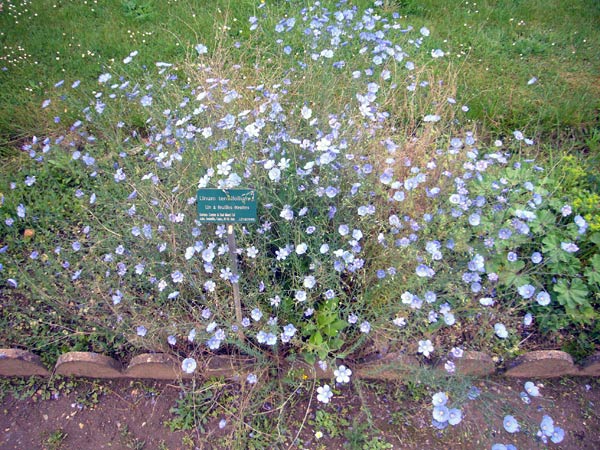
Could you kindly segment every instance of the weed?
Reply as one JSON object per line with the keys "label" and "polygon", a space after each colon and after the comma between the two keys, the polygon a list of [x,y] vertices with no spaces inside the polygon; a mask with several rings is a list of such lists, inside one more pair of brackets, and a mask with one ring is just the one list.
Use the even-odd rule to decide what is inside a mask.
{"label": "weed", "polygon": [[333,413],[322,410],[317,410],[314,419],[309,420],[309,424],[314,427],[315,431],[320,431],[332,438],[340,436],[344,433],[345,428],[348,427],[349,423],[343,416],[343,414]]}
{"label": "weed", "polygon": [[75,401],[81,409],[82,408],[86,407],[92,409],[97,406],[100,401],[107,391],[107,386],[103,383],[96,380],[89,382],[85,382],[81,384],[76,397]]}
{"label": "weed", "polygon": [[145,441],[142,441],[134,436],[132,434],[127,425],[122,425],[119,431],[121,444],[125,446],[126,448],[134,450],[142,450],[145,446]]}
{"label": "weed", "polygon": [[65,440],[68,436],[68,434],[62,430],[59,429],[52,432],[45,438],[44,445],[46,450],[60,450],[63,446]]}
{"label": "weed", "polygon": [[184,390],[174,406],[170,411],[175,417],[165,422],[165,425],[169,427],[171,431],[190,430],[197,430],[201,433],[206,433],[205,427],[211,418],[225,405],[230,409],[233,398],[227,391],[226,386],[221,380],[209,380],[196,388],[194,383],[192,387],[188,390]]}

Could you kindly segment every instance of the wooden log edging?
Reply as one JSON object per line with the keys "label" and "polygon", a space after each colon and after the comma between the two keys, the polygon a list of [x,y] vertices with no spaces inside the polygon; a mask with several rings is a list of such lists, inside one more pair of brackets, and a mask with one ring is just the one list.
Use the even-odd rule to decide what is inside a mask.
{"label": "wooden log edging", "polygon": [[[163,353],[146,353],[135,356],[125,368],[113,358],[91,352],[68,352],[60,356],[54,368],[46,368],[38,355],[20,349],[0,349],[0,377],[26,377],[35,376],[48,377],[54,374],[66,376],[106,379],[116,378],[170,380],[217,377],[240,381],[255,369],[254,359],[236,356],[218,355],[198,360],[198,367],[193,374],[184,373],[181,367],[181,361],[170,355]],[[465,351],[462,358],[454,359],[457,374],[478,377],[496,374],[512,378],[550,378],[566,376],[600,377],[600,353],[595,354],[576,365],[570,355],[562,351],[552,350],[541,350],[526,353],[508,362],[505,370],[499,370],[490,356],[483,352]],[[376,355],[350,367],[357,378],[365,379],[396,380],[405,379],[417,370],[424,368],[414,356],[401,353],[391,353],[382,357]],[[293,372],[304,378],[317,379],[333,379],[333,369],[322,370],[318,365],[311,365],[298,359],[283,368],[289,373]]]}

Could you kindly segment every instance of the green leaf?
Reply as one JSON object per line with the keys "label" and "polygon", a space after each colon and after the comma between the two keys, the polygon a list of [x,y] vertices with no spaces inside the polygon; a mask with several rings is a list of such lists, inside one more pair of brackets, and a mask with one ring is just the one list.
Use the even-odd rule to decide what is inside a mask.
{"label": "green leaf", "polygon": [[570,286],[566,280],[560,280],[552,289],[558,294],[557,298],[560,304],[569,308],[575,308],[579,305],[589,305],[587,298],[588,292],[589,292],[585,284],[580,279],[576,278],[571,280]]}
{"label": "green leaf", "polygon": [[316,356],[312,353],[304,353],[303,355],[304,359],[307,363],[311,365],[315,364],[316,360]]}
{"label": "green leaf", "polygon": [[596,232],[592,234],[591,234],[588,239],[595,244],[600,247],[600,232]]}
{"label": "green leaf", "polygon": [[535,233],[540,233],[544,231],[548,226],[555,223],[555,216],[550,211],[546,210],[541,210],[536,212],[536,219],[530,223],[531,230]]}
{"label": "green leaf", "polygon": [[589,283],[594,283],[600,285],[600,254],[595,254],[591,260],[591,266],[587,267],[584,273]]}
{"label": "green leaf", "polygon": [[348,326],[348,322],[344,321],[346,320],[339,319],[334,323],[333,322],[332,327],[337,330],[340,331],[347,327]]}
{"label": "green leaf", "polygon": [[335,321],[336,317],[333,313],[327,310],[323,311],[324,310],[317,312],[317,325],[319,329],[320,329],[324,328],[330,324]]}
{"label": "green leaf", "polygon": [[338,332],[332,325],[328,325],[324,327],[321,330],[323,333],[324,334],[329,337],[333,337],[337,336]]}
{"label": "green leaf", "polygon": [[344,342],[342,339],[336,338],[334,339],[333,339],[329,342],[329,346],[330,350],[337,350],[341,348]]}
{"label": "green leaf", "polygon": [[319,331],[318,331],[310,337],[309,342],[311,344],[318,347],[319,345],[320,347],[323,343],[323,337]]}

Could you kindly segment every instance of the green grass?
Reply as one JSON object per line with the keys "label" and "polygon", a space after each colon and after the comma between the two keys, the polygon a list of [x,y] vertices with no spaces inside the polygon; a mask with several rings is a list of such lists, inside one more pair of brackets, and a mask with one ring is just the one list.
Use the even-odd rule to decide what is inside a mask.
{"label": "green grass", "polygon": [[[499,2],[485,0],[473,2],[456,0],[444,2],[434,0],[389,2],[399,8],[415,26],[426,25],[431,29],[434,40],[441,48],[449,51],[451,60],[460,67],[459,90],[461,97],[471,108],[469,118],[485,124],[496,132],[507,132],[513,129],[525,128],[548,137],[564,131],[586,134],[599,125],[600,90],[597,75],[600,71],[600,37],[597,32],[600,15],[600,4],[594,1],[582,0],[563,2],[559,0],[537,1]],[[527,84],[532,77],[539,78],[535,84]]]}
{"label": "green grass", "polygon": [[7,67],[0,74],[0,146],[19,144],[19,139],[27,135],[44,133],[51,125],[46,118],[40,122],[39,108],[48,90],[57,82],[64,79],[69,85],[77,79],[82,80],[82,89],[89,90],[95,83],[100,73],[135,50],[139,50],[141,62],[152,66],[156,61],[182,61],[191,44],[211,39],[215,34],[215,23],[228,22],[231,26],[230,34],[245,35],[248,25],[240,22],[254,11],[254,2],[247,0],[236,0],[233,9],[230,0],[209,1],[205,0],[106,0],[100,1],[58,0],[4,1],[4,9],[0,15],[0,68]]}
{"label": "green grass", "polygon": [[[597,75],[600,71],[600,38],[597,30],[600,8],[598,2],[583,0],[564,2],[558,0],[499,3],[486,0],[480,2],[425,0],[387,1],[389,9],[398,11],[414,26],[426,25],[432,32],[431,46],[436,45],[448,52],[448,62],[459,69],[459,94],[470,107],[469,119],[483,123],[496,132],[506,132],[518,128],[527,128],[533,134],[553,135],[568,132],[585,135],[597,126],[600,94]],[[22,1],[6,1],[0,16],[0,67],[7,67],[0,74],[0,147],[19,144],[21,136],[44,133],[52,124],[39,114],[39,107],[51,85],[64,78],[68,84],[80,77],[84,89],[93,86],[100,73],[135,50],[139,50],[141,61],[149,65],[159,60],[182,61],[191,43],[210,42],[215,34],[215,23],[227,23],[229,36],[248,37],[247,16],[257,13],[257,3],[249,0],[188,1],[116,0],[96,1],[40,0],[32,2]],[[535,76],[540,81],[528,86],[527,81]],[[289,7],[281,2],[273,6],[280,9]]]}

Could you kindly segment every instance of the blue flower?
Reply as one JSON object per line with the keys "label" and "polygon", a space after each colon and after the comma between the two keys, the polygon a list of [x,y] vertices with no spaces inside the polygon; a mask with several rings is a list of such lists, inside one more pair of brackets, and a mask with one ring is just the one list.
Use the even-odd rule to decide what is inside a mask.
{"label": "blue flower", "polygon": [[187,358],[182,361],[182,369],[185,373],[189,374],[193,373],[196,370],[197,364],[194,358]]}
{"label": "blue flower", "polygon": [[435,275],[435,271],[426,265],[424,264],[419,264],[416,268],[415,270],[416,274],[420,277],[426,277],[430,278],[434,276]]}
{"label": "blue flower", "polygon": [[520,286],[518,289],[519,294],[525,299],[528,299],[532,297],[535,292],[535,287],[529,284],[525,284],[527,285]]}
{"label": "blue flower", "polygon": [[548,437],[551,437],[554,433],[555,428],[554,425],[553,419],[549,416],[548,415],[544,415],[540,424],[540,430],[542,434]]}
{"label": "blue flower", "polygon": [[467,396],[470,400],[474,400],[478,398],[481,394],[481,390],[475,386],[471,386],[467,394]]}
{"label": "blue flower", "polygon": [[531,403],[531,399],[530,398],[527,394],[526,392],[522,392],[519,394],[521,399],[525,404],[529,404]]}
{"label": "blue flower", "polygon": [[434,418],[432,421],[432,426],[437,429],[442,430],[448,427],[448,423],[447,421],[443,422],[436,421]]}
{"label": "blue flower", "polygon": [[329,385],[325,384],[326,385],[317,388],[317,399],[319,402],[326,403],[324,404],[329,403],[331,398],[333,397],[333,393],[330,388]]}
{"label": "blue flower", "polygon": [[579,248],[575,243],[569,242],[561,242],[561,249],[568,253],[574,253],[578,251],[580,249]]}
{"label": "blue flower", "polygon": [[506,228],[503,228],[499,230],[498,234],[499,238],[505,240],[510,238],[512,234],[511,230]]}
{"label": "blue flower", "polygon": [[263,314],[258,308],[256,308],[251,311],[251,316],[253,320],[257,322],[262,318]]}
{"label": "blue flower", "polygon": [[446,404],[448,400],[448,396],[443,392],[438,392],[432,396],[432,404],[435,406],[441,406],[446,405]]}
{"label": "blue flower", "polygon": [[247,383],[252,384],[256,384],[258,380],[257,376],[255,374],[251,373],[247,375],[246,379]]}
{"label": "blue flower", "polygon": [[448,415],[448,422],[449,424],[454,426],[458,424],[462,421],[462,411],[456,408],[453,408],[449,410]]}
{"label": "blue flower", "polygon": [[494,326],[495,333],[499,338],[504,339],[508,337],[508,332],[504,324],[500,323],[496,323]]}
{"label": "blue flower", "polygon": [[98,82],[101,83],[105,83],[111,79],[112,77],[110,74],[106,73],[99,75]]}
{"label": "blue flower", "polygon": [[507,432],[511,433],[515,433],[519,431],[520,427],[518,423],[515,418],[511,415],[507,415],[504,417],[503,424],[504,428]]}
{"label": "blue flower", "polygon": [[543,291],[540,291],[536,296],[536,300],[539,305],[544,306],[548,305],[550,302],[550,296],[547,292]]}
{"label": "blue flower", "polygon": [[539,264],[542,260],[543,258],[541,253],[539,252],[533,252],[531,256],[531,261],[535,264]]}
{"label": "blue flower", "polygon": [[527,381],[524,385],[526,392],[530,395],[534,397],[536,397],[540,396],[540,393],[538,388],[533,382],[529,381]]}
{"label": "blue flower", "polygon": [[442,406],[435,406],[433,409],[433,419],[439,422],[447,422],[449,418],[449,408],[444,405],[440,405]]}
{"label": "blue flower", "polygon": [[559,443],[563,441],[565,434],[564,430],[561,428],[556,426],[555,428],[554,426],[554,432],[552,433],[551,440],[554,443]]}
{"label": "blue flower", "polygon": [[418,344],[418,353],[420,353],[427,357],[434,351],[433,343],[429,340],[420,340]]}
{"label": "blue flower", "polygon": [[140,104],[145,107],[151,106],[152,104],[152,97],[149,95],[144,95],[140,100]]}

